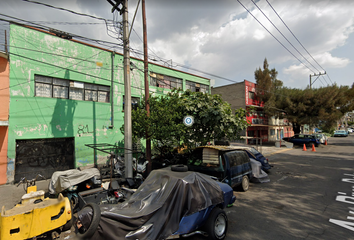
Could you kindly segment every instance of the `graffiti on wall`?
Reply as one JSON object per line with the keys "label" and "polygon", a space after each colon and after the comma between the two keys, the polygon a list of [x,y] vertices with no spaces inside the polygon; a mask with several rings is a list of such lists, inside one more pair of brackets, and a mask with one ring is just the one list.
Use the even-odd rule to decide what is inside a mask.
{"label": "graffiti on wall", "polygon": [[79,125],[78,128],[77,133],[78,135],[82,135],[92,133],[94,132],[92,130],[91,132],[88,125],[83,126],[85,125]]}

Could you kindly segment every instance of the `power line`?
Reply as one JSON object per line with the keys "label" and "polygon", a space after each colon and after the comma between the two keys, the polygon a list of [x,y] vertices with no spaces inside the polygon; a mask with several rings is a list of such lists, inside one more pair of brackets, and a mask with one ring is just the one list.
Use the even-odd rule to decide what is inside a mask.
{"label": "power line", "polygon": [[82,13],[77,12],[69,9],[58,7],[56,7],[52,5],[35,1],[27,0],[22,0],[22,1],[36,4],[41,5],[52,8],[63,11],[66,11],[71,13],[74,14],[81,16],[89,17],[97,20],[101,20],[106,22],[107,21],[111,21],[103,18],[90,15]]}
{"label": "power line", "polygon": [[244,9],[259,23],[272,37],[278,41],[278,43],[282,45],[283,47],[284,48],[294,57],[303,65],[311,71],[313,71],[297,57],[283,44],[264,26],[248,9],[239,1],[241,0],[237,0]]}
{"label": "power line", "polygon": [[[66,32],[72,37],[80,39],[84,41],[90,42],[94,42],[98,44],[102,45],[106,47],[118,46],[122,46],[124,44],[119,44],[110,42],[103,40],[99,40],[86,37],[85,37],[71,33]],[[5,17],[14,19],[21,22],[25,22],[27,25],[28,23],[34,25],[33,27],[50,32],[51,28],[48,27],[40,24],[37,24],[31,21],[25,20],[15,17],[3,14],[0,13],[0,16],[4,16]],[[17,22],[12,21],[7,19],[0,18],[0,21],[3,21],[19,25],[24,25],[24,24]]]}
{"label": "power line", "polygon": [[[297,41],[302,47],[309,55],[322,70],[325,71],[324,69],[316,60],[308,51],[299,40],[295,35],[290,29],[280,16],[277,12],[269,2],[268,0],[266,0],[266,1],[278,17],[283,23],[289,31]],[[329,77],[327,73],[327,75],[328,77],[332,84],[333,84],[332,80]]]}
{"label": "power line", "polygon": [[319,72],[319,70],[303,56],[297,48],[287,39],[284,35],[275,25],[266,15],[260,8],[253,0],[251,0],[253,3],[259,10],[267,19],[275,28],[284,38],[301,56],[315,69]]}

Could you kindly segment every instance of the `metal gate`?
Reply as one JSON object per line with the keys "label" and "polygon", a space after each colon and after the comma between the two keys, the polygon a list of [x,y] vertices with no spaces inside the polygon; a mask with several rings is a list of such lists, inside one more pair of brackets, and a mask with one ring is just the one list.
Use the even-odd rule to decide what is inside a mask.
{"label": "metal gate", "polygon": [[56,171],[61,171],[74,168],[74,138],[54,138],[50,139],[43,139],[21,140],[16,140],[16,150],[15,173],[15,182],[19,182],[22,177],[29,179],[35,178],[37,174],[41,174],[47,179],[51,178],[52,174]]}

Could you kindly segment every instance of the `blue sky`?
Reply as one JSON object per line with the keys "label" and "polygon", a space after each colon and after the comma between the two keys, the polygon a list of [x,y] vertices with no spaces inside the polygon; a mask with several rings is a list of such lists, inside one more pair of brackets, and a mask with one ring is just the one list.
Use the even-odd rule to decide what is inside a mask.
{"label": "blue sky", "polygon": [[[329,84],[346,85],[350,86],[354,83],[352,75],[354,51],[354,1],[340,0],[261,0],[252,2],[251,0],[239,0],[258,20],[245,10],[237,0],[225,0],[221,1],[209,0],[146,0],[146,6],[149,54],[151,59],[156,59],[158,64],[172,64],[176,68],[213,79],[216,86],[224,85],[247,80],[254,81],[254,71],[263,65],[264,58],[268,58],[269,67],[278,70],[278,79],[282,80],[285,86],[293,88],[306,88],[309,83],[309,75],[326,71],[327,75],[322,76],[314,83],[313,88],[323,87]],[[120,41],[107,35],[105,24],[89,25],[67,25],[53,22],[93,22],[100,23],[100,21],[32,3],[19,0],[3,0],[0,13],[18,17],[32,21],[45,21],[44,25],[88,37],[120,43]],[[36,0],[38,1],[107,19],[114,19],[109,2],[102,0],[65,0],[61,1],[47,0]],[[143,52],[142,41],[141,6],[138,11],[131,38],[131,47]],[[307,60],[307,61],[288,43],[260,11],[257,5],[265,14]],[[129,18],[132,19],[138,0],[129,0]],[[275,9],[277,13],[311,55],[302,48],[276,14],[271,7]],[[285,49],[272,37],[271,32],[292,54]],[[121,20],[120,16],[116,14],[116,19]],[[263,28],[260,23],[266,27],[268,31]],[[140,55],[131,54],[136,58]],[[319,66],[312,58],[318,61]],[[201,71],[192,71],[196,69]]]}

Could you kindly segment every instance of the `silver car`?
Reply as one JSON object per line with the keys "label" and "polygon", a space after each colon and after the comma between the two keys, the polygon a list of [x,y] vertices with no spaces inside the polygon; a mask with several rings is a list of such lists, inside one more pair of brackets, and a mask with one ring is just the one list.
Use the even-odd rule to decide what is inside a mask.
{"label": "silver car", "polygon": [[315,133],[314,136],[319,140],[321,144],[325,144],[326,140],[328,143],[328,139],[326,135],[322,133]]}

